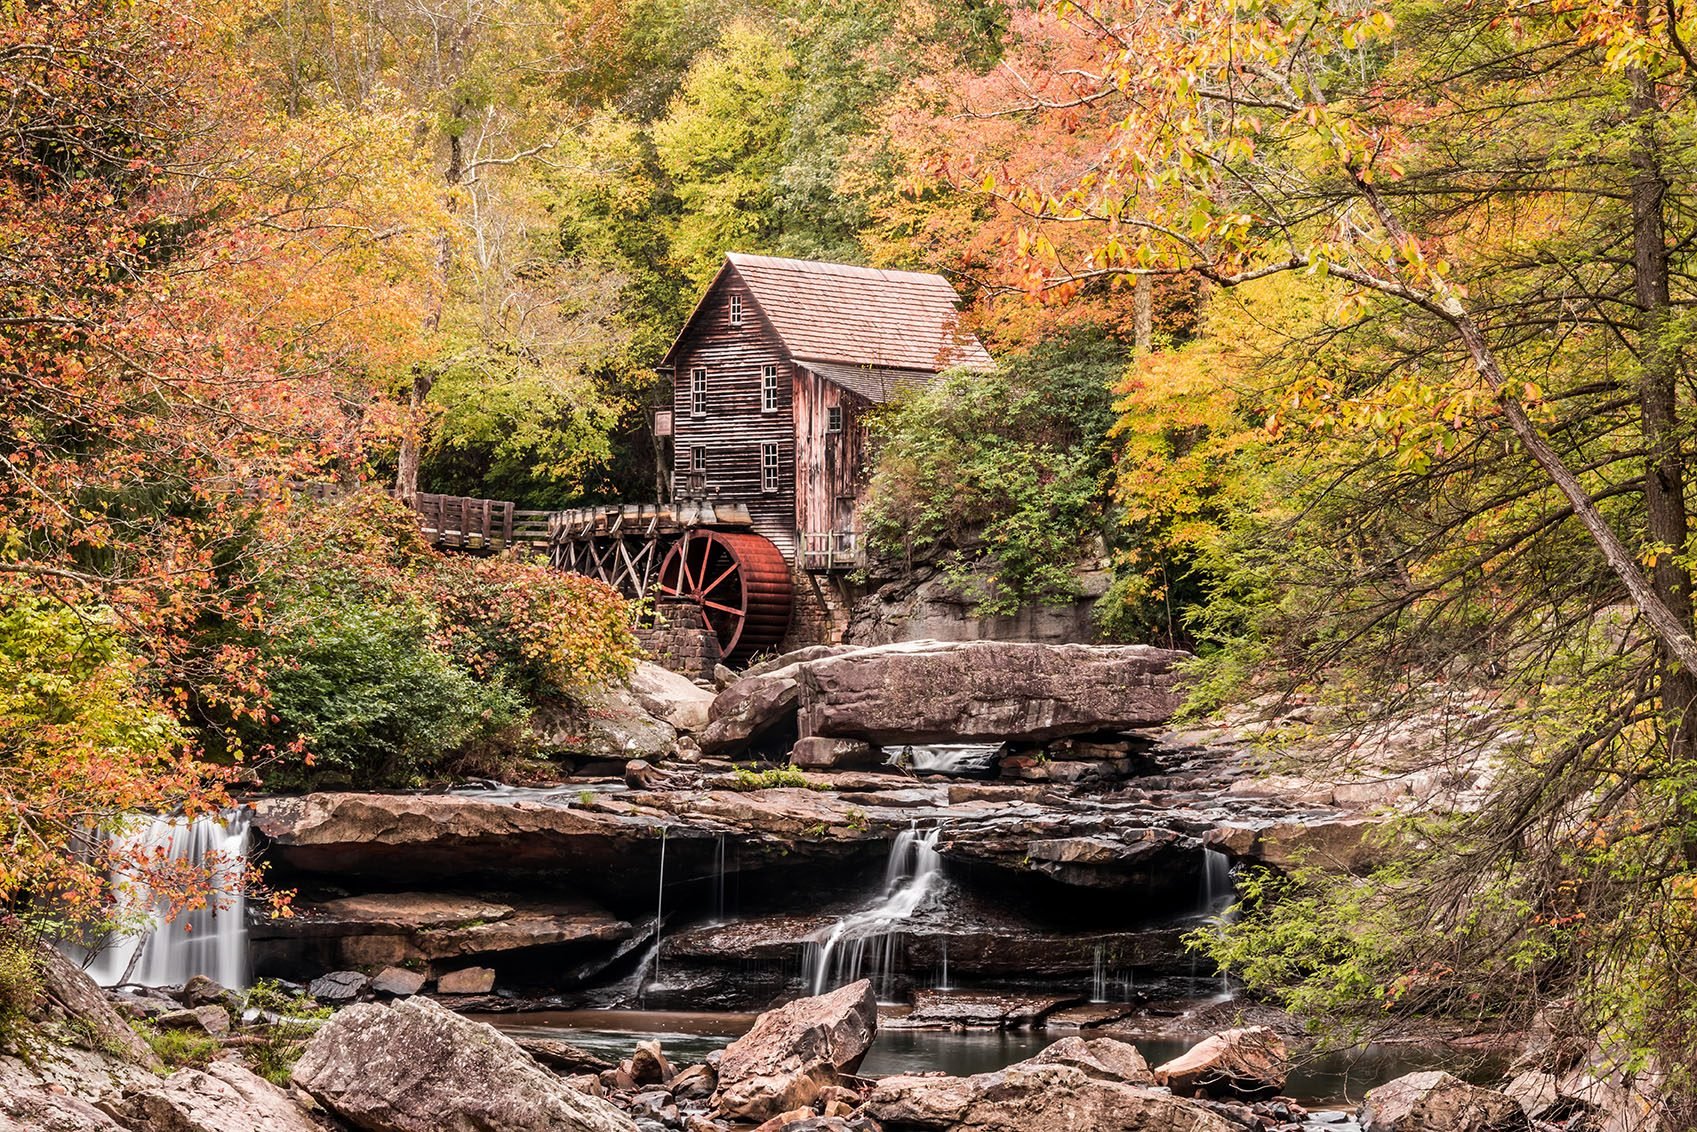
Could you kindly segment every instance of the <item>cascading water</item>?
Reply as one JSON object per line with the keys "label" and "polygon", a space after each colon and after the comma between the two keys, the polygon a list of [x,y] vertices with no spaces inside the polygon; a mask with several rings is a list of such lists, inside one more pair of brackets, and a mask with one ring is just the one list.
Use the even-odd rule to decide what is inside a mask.
{"label": "cascading water", "polygon": [[224,815],[188,818],[155,817],[120,839],[128,852],[163,861],[180,862],[210,871],[213,892],[203,908],[187,910],[168,922],[169,901],[156,897],[146,884],[120,874],[113,877],[121,919],[141,922],[139,930],[110,942],[87,963],[88,972],[100,985],[178,986],[201,974],[231,989],[246,988],[249,978],[244,882],[249,819],[243,812]]}
{"label": "cascading water", "polygon": [[1107,999],[1107,987],[1108,983],[1103,944],[1097,944],[1094,949],[1092,987],[1092,995],[1090,1001],[1094,1003],[1105,1003]]}
{"label": "cascading water", "polygon": [[951,776],[988,775],[1003,748],[1002,744],[942,744],[921,746],[904,746],[891,757],[890,763],[918,774],[937,774]]}
{"label": "cascading water", "polygon": [[715,859],[715,923],[726,923],[726,884],[727,862],[727,836],[722,833],[718,836]]}
{"label": "cascading water", "polygon": [[886,871],[884,896],[876,906],[841,918],[822,939],[809,942],[803,974],[814,996],[866,976],[872,978],[878,994],[887,996],[901,927],[921,907],[932,888],[939,871],[940,857],[936,849],[940,829],[921,830],[909,829],[895,837]]}
{"label": "cascading water", "polygon": [[[1224,852],[1205,846],[1200,899],[1202,914],[1207,917],[1216,932],[1221,932],[1234,918],[1233,907],[1237,895],[1231,876],[1230,861]],[[1218,977],[1218,995],[1223,998],[1231,998],[1232,989],[1229,977],[1223,970]]]}
{"label": "cascading water", "polygon": [[659,859],[656,912],[652,958],[651,980],[657,983],[660,975],[660,945],[662,940],[664,899],[666,848],[668,836],[668,828],[662,825]]}

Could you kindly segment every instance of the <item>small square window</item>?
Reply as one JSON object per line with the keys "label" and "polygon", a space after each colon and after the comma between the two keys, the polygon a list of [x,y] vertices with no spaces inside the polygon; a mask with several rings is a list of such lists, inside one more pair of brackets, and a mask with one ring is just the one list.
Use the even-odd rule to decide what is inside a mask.
{"label": "small square window", "polygon": [[827,408],[826,429],[827,433],[840,433],[842,429],[842,409],[838,406],[831,406]]}
{"label": "small square window", "polygon": [[696,368],[691,371],[691,415],[695,417],[703,417],[707,415],[707,370],[703,368]]}
{"label": "small square window", "polygon": [[780,446],[774,442],[762,443],[762,491],[768,493],[773,493],[779,491],[780,477]]}
{"label": "small square window", "polygon": [[707,447],[696,446],[691,449],[691,471],[697,473],[705,473],[707,460]]}
{"label": "small square window", "polygon": [[729,298],[729,321],[731,326],[740,327],[743,322],[743,299],[739,294],[732,294]]}
{"label": "small square window", "polygon": [[776,365],[768,364],[762,367],[762,413],[773,413],[777,411],[778,405],[778,382]]}

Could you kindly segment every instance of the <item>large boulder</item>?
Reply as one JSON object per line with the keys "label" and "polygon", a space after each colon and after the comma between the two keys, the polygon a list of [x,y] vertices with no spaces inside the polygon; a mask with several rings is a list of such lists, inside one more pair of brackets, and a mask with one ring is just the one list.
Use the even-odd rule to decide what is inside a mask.
{"label": "large boulder", "polygon": [[609,684],[585,694],[577,704],[560,701],[545,704],[535,712],[529,726],[540,752],[550,755],[573,755],[622,760],[638,758],[654,761],[677,752],[677,728],[647,711],[634,691]]}
{"label": "large boulder", "polygon": [[1156,1078],[1139,1050],[1131,1044],[1108,1038],[1086,1039],[1077,1035],[1058,1040],[1025,1063],[1029,1065],[1048,1064],[1068,1065],[1080,1070],[1090,1077],[1142,1086],[1156,1085]]}
{"label": "large boulder", "polygon": [[1525,1132],[1531,1125],[1518,1100],[1503,1093],[1473,1086],[1444,1071],[1429,1071],[1405,1075],[1369,1091],[1362,1106],[1360,1120],[1364,1132]]}
{"label": "large boulder", "polygon": [[1283,1039],[1270,1027],[1259,1026],[1227,1030],[1211,1036],[1155,1070],[1156,1081],[1182,1096],[1215,1096],[1234,1095],[1252,1097],[1275,1093],[1284,1087],[1288,1073],[1289,1055]]}
{"label": "large boulder", "polygon": [[988,641],[952,642],[921,641],[868,648],[799,664],[799,735],[863,739],[879,745],[986,740],[1042,741],[1077,734],[1143,728],[1168,722],[1181,704],[1174,665],[1189,654],[1145,646],[1050,645]]}
{"label": "large boulder", "polygon": [[58,1024],[70,1041],[88,1049],[111,1055],[127,1063],[151,1069],[163,1068],[156,1055],[119,1013],[102,989],[78,966],[52,947],[39,946],[35,953],[43,992],[39,1012],[41,1020]]}
{"label": "large boulder", "polygon": [[214,1061],[204,1069],[180,1069],[129,1101],[129,1110],[139,1115],[149,1132],[227,1132],[234,1129],[252,1129],[267,1132],[322,1132],[319,1128],[284,1091],[234,1062]]}
{"label": "large boulder", "polygon": [[825,995],[795,1000],[761,1015],[749,1032],[727,1047],[717,1067],[719,1090],[715,1101],[718,1113],[728,1118],[762,1120],[813,1102],[822,1088],[834,1082],[836,1073],[855,1069],[877,1033],[877,1006],[870,980],[861,980]]}
{"label": "large boulder", "polygon": [[607,1103],[574,1090],[493,1027],[463,1018],[425,998],[413,997],[392,1006],[361,1004],[337,1012],[312,1038],[293,1070],[292,1081],[342,1118],[371,1132],[635,1132],[633,1121]]}
{"label": "large boulder", "polygon": [[1087,1129],[1091,1132],[1237,1132],[1237,1127],[1198,1103],[1139,1086],[1095,1077],[1075,1065],[1025,1061],[996,1072],[967,1077],[897,1076],[880,1079],[864,1108],[888,1132],[948,1132],[967,1128],[975,1132],[1056,1132],[1063,1129]]}
{"label": "large boulder", "polygon": [[709,723],[709,709],[715,698],[715,693],[702,688],[683,675],[646,661],[638,663],[627,682],[633,695],[646,712],[670,725],[678,732],[699,733]]}
{"label": "large boulder", "polygon": [[710,707],[710,722],[696,737],[704,753],[721,755],[734,755],[746,750],[752,741],[785,721],[793,719],[798,702],[800,664],[794,664],[736,680],[719,693]]}

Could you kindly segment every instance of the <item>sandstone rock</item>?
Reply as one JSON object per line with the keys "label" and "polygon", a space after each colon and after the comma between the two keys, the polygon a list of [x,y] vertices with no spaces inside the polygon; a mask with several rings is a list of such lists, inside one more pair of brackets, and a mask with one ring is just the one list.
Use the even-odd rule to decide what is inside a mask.
{"label": "sandstone rock", "polygon": [[1118,1081],[1141,1086],[1151,1086],[1157,1083],[1155,1076],[1135,1046],[1110,1038],[1086,1039],[1072,1035],[1057,1041],[1026,1062],[1030,1065],[1043,1064],[1069,1065],[1096,1079]]}
{"label": "sandstone rock", "polygon": [[870,980],[862,980],[822,996],[799,999],[761,1015],[749,1032],[726,1048],[717,1067],[719,1087],[716,1109],[724,1117],[761,1120],[784,1111],[812,1103],[821,1089],[835,1083],[837,1071],[853,1071],[870,1045],[877,1029],[877,1007]]}
{"label": "sandstone rock", "polygon": [[105,993],[87,974],[54,948],[43,945],[35,949],[45,1000],[43,1013],[46,1019],[63,1023],[71,1041],[86,1048],[111,1054],[130,1064],[152,1069],[163,1068],[150,1048],[117,1011]]}
{"label": "sandstone rock", "polygon": [[655,761],[675,751],[677,731],[671,724],[650,714],[631,690],[606,685],[583,696],[581,704],[549,703],[538,709],[529,726],[543,754],[562,754],[624,760],[637,757]]}
{"label": "sandstone rock", "polygon": [[716,694],[699,687],[686,677],[647,661],[640,661],[628,681],[631,691],[640,705],[651,715],[664,721],[680,732],[697,733],[707,726],[709,708]]}
{"label": "sandstone rock", "polygon": [[633,1121],[604,1101],[579,1092],[543,1068],[513,1042],[492,1027],[460,1017],[426,998],[412,997],[389,1007],[362,1003],[335,1014],[312,1038],[293,1070],[292,1080],[325,1106],[367,1132],[635,1132]]}
{"label": "sandstone rock", "polygon": [[402,892],[353,896],[300,906],[293,917],[269,922],[253,932],[257,941],[286,940],[308,941],[324,962],[357,966],[392,966],[499,953],[523,948],[624,940],[631,934],[631,926],[589,901],[571,899],[547,901],[485,899],[454,894]]}
{"label": "sandstone rock", "polygon": [[864,739],[881,745],[1006,739],[1041,741],[1076,734],[1152,726],[1169,720],[1181,702],[1172,665],[1189,654],[1143,646],[1048,645],[984,641],[946,643],[921,641],[868,648],[798,664],[800,735]]}
{"label": "sandstone rock", "polygon": [[230,1033],[231,1023],[230,1015],[224,1007],[216,1005],[205,1005],[189,1009],[178,1010],[159,1015],[154,1020],[154,1024],[163,1029],[192,1029],[201,1031],[213,1037],[224,1037]]}
{"label": "sandstone rock", "polygon": [[1061,1129],[1087,1129],[1091,1132],[1236,1132],[1236,1126],[1196,1102],[1117,1081],[1096,1079],[1073,1065],[1020,1063],[997,1072],[967,1077],[894,1076],[881,1079],[865,1103],[865,1111],[891,1132],[949,1132],[968,1128],[976,1132],[1054,1132]]}
{"label": "sandstone rock", "polygon": [[1531,1126],[1525,1113],[1516,1099],[1498,1092],[1473,1086],[1441,1070],[1405,1075],[1369,1091],[1362,1106],[1360,1118],[1364,1132],[1523,1132]]}
{"label": "sandstone rock", "polygon": [[194,975],[177,991],[177,999],[190,1008],[208,1005],[218,1005],[228,1008],[236,1003],[237,996],[208,976],[202,975]]}
{"label": "sandstone rock", "polygon": [[663,1084],[672,1080],[674,1072],[662,1049],[660,1042],[655,1039],[638,1043],[631,1059],[631,1075],[638,1084]]}
{"label": "sandstone rock", "polygon": [[40,1087],[0,1089],[0,1132],[125,1132],[124,1128],[86,1099]]}
{"label": "sandstone rock", "polygon": [[312,997],[328,1003],[346,1002],[355,999],[367,989],[370,979],[358,971],[338,971],[325,974],[309,983],[308,992]]}
{"label": "sandstone rock", "polygon": [[495,980],[495,973],[492,969],[483,967],[468,967],[441,975],[437,980],[436,988],[439,994],[449,995],[470,994],[488,994],[493,988]]}
{"label": "sandstone rock", "polygon": [[673,1095],[681,1098],[696,1099],[708,1097],[717,1088],[717,1076],[711,1067],[704,1064],[697,1064],[678,1072],[671,1080],[671,1089]]}
{"label": "sandstone rock", "polygon": [[914,1028],[937,1027],[1019,1028],[1035,1025],[1055,1009],[1079,1000],[1072,997],[1064,997],[1010,993],[919,990],[914,992],[914,1007],[901,1021],[901,1026]]}
{"label": "sandstone rock", "polygon": [[1544,1118],[1545,1113],[1557,1104],[1559,1095],[1558,1079],[1555,1074],[1543,1071],[1528,1070],[1514,1076],[1502,1091],[1518,1103],[1529,1119],[1536,1120]]}
{"label": "sandstone rock", "polygon": [[721,691],[710,706],[710,722],[696,737],[704,754],[728,756],[742,752],[755,737],[794,715],[799,695],[797,679],[799,669],[792,665],[759,675],[740,678]]}
{"label": "sandstone rock", "polygon": [[371,981],[370,988],[374,993],[396,997],[405,997],[418,993],[427,981],[425,973],[391,966],[383,969]]}
{"label": "sandstone rock", "polygon": [[131,1107],[138,1110],[145,1119],[148,1132],[229,1132],[238,1128],[266,1132],[320,1132],[319,1128],[281,1089],[234,1062],[215,1061],[202,1070],[180,1069],[131,1101]]}
{"label": "sandstone rock", "polygon": [[559,1072],[567,1074],[597,1074],[604,1070],[613,1068],[612,1064],[600,1056],[558,1039],[533,1037],[515,1037],[514,1041],[539,1062]]}
{"label": "sandstone rock", "polygon": [[1283,1039],[1268,1026],[1226,1030],[1207,1038],[1179,1057],[1155,1069],[1155,1079],[1179,1095],[1234,1095],[1252,1097],[1276,1092],[1284,1086],[1288,1072],[1289,1056]]}
{"label": "sandstone rock", "polygon": [[799,740],[791,749],[789,757],[792,764],[805,769],[828,769],[873,767],[882,763],[882,753],[870,744],[858,739],[831,739],[815,737]]}

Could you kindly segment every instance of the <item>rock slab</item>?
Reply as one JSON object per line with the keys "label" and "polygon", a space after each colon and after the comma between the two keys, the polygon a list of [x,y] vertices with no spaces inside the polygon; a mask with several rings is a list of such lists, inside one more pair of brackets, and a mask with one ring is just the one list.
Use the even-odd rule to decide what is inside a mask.
{"label": "rock slab", "polygon": [[1450,1074],[1436,1070],[1405,1075],[1367,1092],[1360,1118],[1364,1132],[1525,1132],[1531,1125],[1519,1102],[1509,1095],[1470,1085]]}
{"label": "rock slab", "polygon": [[1189,654],[1145,646],[1048,645],[990,641],[948,642],[922,641],[869,648],[797,664],[799,735],[857,739],[879,744],[1004,740],[1041,741],[1100,731],[1123,731],[1167,723],[1181,704],[1174,665]]}
{"label": "rock slab", "polygon": [[1024,1062],[997,1072],[965,1077],[898,1076],[881,1079],[864,1108],[888,1132],[952,1132],[958,1128],[979,1132],[1055,1132],[1066,1129],[1088,1129],[1092,1132],[1239,1132],[1238,1127],[1195,1102],[1123,1082],[1095,1078],[1074,1065]]}
{"label": "rock slab", "polygon": [[228,1132],[233,1129],[251,1129],[266,1132],[322,1132],[316,1124],[279,1088],[232,1061],[215,1061],[202,1070],[189,1068],[176,1071],[133,1102],[146,1121],[148,1132]]}
{"label": "rock slab", "polygon": [[494,1028],[458,1016],[426,998],[413,997],[392,1006],[361,1004],[337,1012],[312,1038],[293,1070],[292,1081],[342,1118],[367,1132],[635,1132],[635,1123],[609,1104],[571,1088]]}

